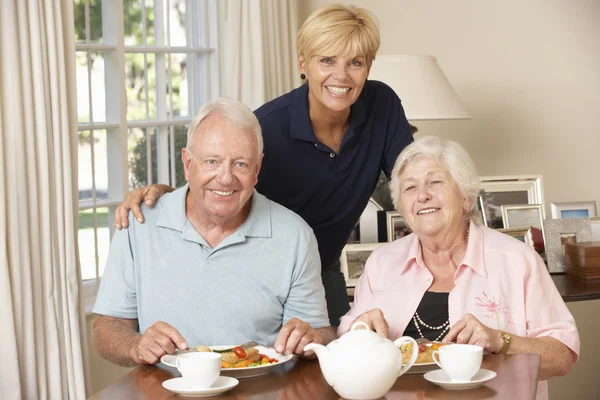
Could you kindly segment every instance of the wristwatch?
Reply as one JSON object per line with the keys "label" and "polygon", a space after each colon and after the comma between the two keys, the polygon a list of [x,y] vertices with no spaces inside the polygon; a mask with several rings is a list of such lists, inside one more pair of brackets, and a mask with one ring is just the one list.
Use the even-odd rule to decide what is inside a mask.
{"label": "wristwatch", "polygon": [[511,342],[511,335],[503,331],[499,331],[501,335],[503,341],[503,345],[501,349],[497,354],[506,354],[510,346]]}

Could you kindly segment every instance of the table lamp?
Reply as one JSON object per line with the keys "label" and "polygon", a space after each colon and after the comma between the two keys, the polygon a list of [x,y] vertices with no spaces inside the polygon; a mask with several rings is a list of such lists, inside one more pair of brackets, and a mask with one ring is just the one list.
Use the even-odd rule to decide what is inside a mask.
{"label": "table lamp", "polygon": [[[435,57],[426,55],[379,55],[373,62],[369,76],[369,79],[383,82],[390,86],[401,99],[406,116],[409,121],[430,120],[471,119],[470,115],[460,100],[438,64]],[[414,134],[416,128],[411,125]]]}

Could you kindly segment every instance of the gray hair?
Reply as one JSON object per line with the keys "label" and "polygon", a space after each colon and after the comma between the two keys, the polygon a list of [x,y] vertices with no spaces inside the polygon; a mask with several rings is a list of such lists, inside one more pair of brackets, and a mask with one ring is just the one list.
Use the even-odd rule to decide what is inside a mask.
{"label": "gray hair", "polygon": [[187,150],[191,152],[193,146],[194,138],[197,132],[197,128],[203,120],[210,116],[219,116],[227,119],[236,126],[245,131],[252,132],[255,136],[257,140],[258,158],[263,152],[263,140],[261,127],[258,120],[253,112],[243,103],[231,98],[221,97],[202,106],[189,126],[187,134],[187,142],[186,146]]}
{"label": "gray hair", "polygon": [[434,136],[427,136],[416,140],[404,149],[397,158],[392,173],[391,181],[389,185],[394,206],[398,211],[400,208],[400,200],[402,194],[400,189],[401,183],[400,177],[407,165],[413,160],[421,157],[434,158],[441,164],[447,168],[452,178],[456,183],[462,196],[468,199],[472,200],[472,205],[467,214],[468,218],[473,221],[479,223],[481,222],[477,207],[477,200],[480,190],[480,180],[475,164],[465,149],[457,142],[445,140]]}

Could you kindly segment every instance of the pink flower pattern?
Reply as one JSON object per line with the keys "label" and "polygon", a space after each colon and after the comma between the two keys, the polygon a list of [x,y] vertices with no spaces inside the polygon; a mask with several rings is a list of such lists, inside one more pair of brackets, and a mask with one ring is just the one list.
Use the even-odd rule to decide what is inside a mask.
{"label": "pink flower pattern", "polygon": [[503,316],[507,317],[508,323],[505,325],[514,325],[515,322],[514,317],[510,316],[508,306],[505,305],[502,298],[497,298],[493,295],[490,299],[486,292],[482,290],[482,296],[475,296],[476,305],[483,313],[486,318],[496,318],[497,329],[501,329],[500,324],[500,317]]}

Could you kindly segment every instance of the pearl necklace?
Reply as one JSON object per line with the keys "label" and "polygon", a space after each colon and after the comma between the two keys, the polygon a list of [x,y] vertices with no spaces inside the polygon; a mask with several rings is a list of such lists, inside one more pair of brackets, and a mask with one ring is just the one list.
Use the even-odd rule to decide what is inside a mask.
{"label": "pearl necklace", "polygon": [[438,341],[444,336],[446,332],[449,328],[449,320],[445,321],[442,325],[435,327],[429,325],[423,322],[417,312],[414,313],[413,320],[414,324],[421,338],[424,338],[424,335],[423,335],[419,325],[420,324],[431,330],[436,331],[443,329],[439,336],[433,341]]}
{"label": "pearl necklace", "polygon": [[[445,334],[449,329],[449,319],[447,320],[441,325],[435,327],[429,325],[422,321],[417,311],[413,316],[413,321],[416,328],[421,338],[425,339],[424,335],[423,335],[421,330],[419,324],[431,330],[436,331],[443,329],[439,336],[433,341],[439,341]],[[470,235],[470,226],[467,227],[466,241],[468,246],[469,239]]]}

